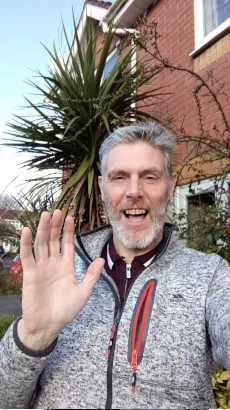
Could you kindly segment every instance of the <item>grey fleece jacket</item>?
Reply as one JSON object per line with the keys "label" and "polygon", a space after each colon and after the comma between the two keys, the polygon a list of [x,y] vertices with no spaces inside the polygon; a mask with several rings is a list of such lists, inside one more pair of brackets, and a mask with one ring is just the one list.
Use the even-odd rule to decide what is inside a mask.
{"label": "grey fleece jacket", "polygon": [[[68,409],[111,408],[118,409],[207,409],[216,407],[211,386],[211,375],[214,369],[214,364],[220,364],[230,370],[230,269],[226,261],[215,255],[208,255],[186,248],[176,233],[166,226],[163,245],[152,264],[146,268],[136,280],[129,292],[126,302],[121,310],[117,288],[104,271],[95,287],[88,303],[74,320],[63,329],[55,346],[43,352],[34,352],[27,349],[18,341],[16,324],[11,326],[1,342],[0,349],[0,408],[19,408]],[[111,235],[111,227],[106,227],[80,236],[76,239],[77,271],[80,278],[84,276],[88,262],[101,254],[102,247]],[[136,392],[131,391],[133,371],[130,364],[130,355],[132,351],[132,332],[136,323],[138,329],[141,322],[135,322],[143,291],[154,280],[155,288],[148,307],[144,330],[140,353],[136,375]],[[118,324],[108,357],[107,350],[110,339],[110,330],[115,320]],[[139,309],[139,314],[143,314],[143,309]]]}

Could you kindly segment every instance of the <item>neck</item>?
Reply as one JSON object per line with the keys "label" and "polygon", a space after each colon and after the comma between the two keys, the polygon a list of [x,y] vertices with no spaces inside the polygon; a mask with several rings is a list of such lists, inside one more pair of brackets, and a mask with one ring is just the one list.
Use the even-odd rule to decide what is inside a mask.
{"label": "neck", "polygon": [[120,240],[114,235],[113,238],[114,246],[116,250],[117,254],[125,258],[126,263],[131,263],[135,256],[143,255],[144,254],[150,251],[155,248],[159,244],[162,239],[163,235],[162,231],[155,240],[147,247],[143,249],[139,249],[131,248],[133,249],[126,248]]}

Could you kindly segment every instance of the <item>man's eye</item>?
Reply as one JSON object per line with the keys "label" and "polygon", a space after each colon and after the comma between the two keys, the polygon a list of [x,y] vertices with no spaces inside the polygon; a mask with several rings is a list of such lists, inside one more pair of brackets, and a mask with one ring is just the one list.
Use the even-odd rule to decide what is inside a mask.
{"label": "man's eye", "polygon": [[157,176],[155,175],[146,175],[145,178],[147,180],[156,180],[157,178]]}
{"label": "man's eye", "polygon": [[120,175],[116,175],[118,176],[115,176],[111,179],[115,181],[117,180],[121,180],[125,178],[124,177]]}

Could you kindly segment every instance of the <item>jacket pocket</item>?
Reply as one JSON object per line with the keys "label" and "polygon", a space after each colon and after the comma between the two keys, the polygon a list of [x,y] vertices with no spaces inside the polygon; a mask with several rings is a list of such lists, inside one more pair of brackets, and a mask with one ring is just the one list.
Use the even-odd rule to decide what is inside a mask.
{"label": "jacket pocket", "polygon": [[150,279],[145,285],[142,289],[136,303],[133,314],[131,322],[129,334],[128,349],[128,360],[131,366],[132,372],[132,381],[131,388],[134,392],[136,388],[136,378],[137,368],[140,363],[142,359],[149,327],[149,323],[153,305],[156,286],[158,282],[154,279]]}

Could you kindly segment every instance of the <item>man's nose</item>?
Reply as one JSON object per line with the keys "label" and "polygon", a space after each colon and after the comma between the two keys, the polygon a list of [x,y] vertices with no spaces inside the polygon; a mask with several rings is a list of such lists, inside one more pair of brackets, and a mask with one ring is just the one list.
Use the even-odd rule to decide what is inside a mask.
{"label": "man's nose", "polygon": [[137,178],[134,178],[130,179],[127,187],[126,196],[129,198],[136,198],[134,199],[141,197],[143,194],[142,190],[141,181]]}

